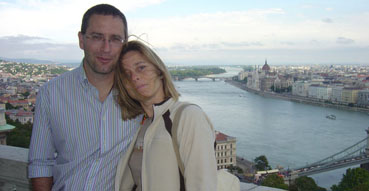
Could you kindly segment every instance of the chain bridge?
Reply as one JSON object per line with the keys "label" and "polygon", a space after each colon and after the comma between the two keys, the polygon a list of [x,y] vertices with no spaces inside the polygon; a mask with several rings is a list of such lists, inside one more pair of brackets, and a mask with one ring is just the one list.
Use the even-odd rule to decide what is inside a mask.
{"label": "chain bridge", "polygon": [[290,179],[294,179],[300,176],[307,176],[319,173],[355,165],[359,165],[366,166],[367,169],[369,165],[369,126],[366,131],[367,133],[367,137],[363,139],[351,146],[337,153],[316,162],[303,166],[293,169],[288,171],[288,175],[286,178]]}

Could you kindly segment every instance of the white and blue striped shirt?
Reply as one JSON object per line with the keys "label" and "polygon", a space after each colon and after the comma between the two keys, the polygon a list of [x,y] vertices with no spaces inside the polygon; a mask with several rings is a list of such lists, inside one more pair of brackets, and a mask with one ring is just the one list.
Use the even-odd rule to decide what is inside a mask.
{"label": "white and blue striped shirt", "polygon": [[36,103],[36,109],[29,154],[29,178],[44,177],[49,177],[53,176],[54,183],[53,190],[113,190],[114,180],[117,165],[119,160],[125,153],[136,131],[139,124],[139,120],[123,121],[121,117],[121,113],[119,105],[115,102],[114,91],[111,92],[104,102],[100,102],[98,90],[88,82],[83,67],[82,63],[81,66],[52,80],[42,87],[39,92]]}

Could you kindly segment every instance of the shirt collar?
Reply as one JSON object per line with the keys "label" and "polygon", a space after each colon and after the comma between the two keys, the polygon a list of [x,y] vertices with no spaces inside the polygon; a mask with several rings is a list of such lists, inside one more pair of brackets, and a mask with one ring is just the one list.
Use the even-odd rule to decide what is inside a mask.
{"label": "shirt collar", "polygon": [[153,106],[154,114],[154,118],[158,116],[162,116],[162,114],[166,112],[175,102],[176,101],[172,98],[170,98],[166,100],[165,101],[158,104],[154,104]]}
{"label": "shirt collar", "polygon": [[87,86],[89,84],[83,64],[84,64],[83,59],[79,67],[76,69],[77,71],[78,78],[81,83],[83,86]]}

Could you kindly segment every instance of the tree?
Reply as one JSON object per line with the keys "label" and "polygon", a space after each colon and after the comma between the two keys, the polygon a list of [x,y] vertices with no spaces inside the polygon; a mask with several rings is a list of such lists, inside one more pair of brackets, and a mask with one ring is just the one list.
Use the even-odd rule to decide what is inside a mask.
{"label": "tree", "polygon": [[286,190],[288,189],[288,185],[283,183],[285,182],[284,181],[282,177],[277,174],[270,174],[269,176],[268,174],[264,180],[262,180],[261,184],[262,186],[266,186],[275,188],[286,189]]}
{"label": "tree", "polygon": [[292,191],[326,191],[326,189],[318,186],[312,178],[306,176],[302,176],[297,178],[291,186],[290,184],[289,190]]}
{"label": "tree", "polygon": [[240,174],[244,173],[243,172],[243,171],[240,167],[231,165],[228,167],[227,168],[231,173],[236,172]]}
{"label": "tree", "polygon": [[21,124],[18,120],[14,121],[9,118],[6,115],[7,119],[6,119],[8,124],[15,126],[15,127],[7,136],[7,145],[14,146],[18,147],[29,148],[30,140],[32,132],[32,123],[29,122],[25,124]]}
{"label": "tree", "polygon": [[12,107],[14,106],[9,103],[7,103],[5,104],[6,110],[16,109],[14,108],[16,107]]}
{"label": "tree", "polygon": [[27,91],[27,92],[21,94],[25,97],[26,99],[30,94],[31,93]]}
{"label": "tree", "polygon": [[272,168],[269,165],[268,161],[266,157],[267,156],[262,155],[254,159],[256,169],[259,171],[271,170],[270,169]]}
{"label": "tree", "polygon": [[346,170],[346,173],[341,180],[338,185],[334,185],[331,187],[332,191],[368,191],[369,189],[369,172],[366,170],[361,168],[357,168],[353,169],[350,168]]}

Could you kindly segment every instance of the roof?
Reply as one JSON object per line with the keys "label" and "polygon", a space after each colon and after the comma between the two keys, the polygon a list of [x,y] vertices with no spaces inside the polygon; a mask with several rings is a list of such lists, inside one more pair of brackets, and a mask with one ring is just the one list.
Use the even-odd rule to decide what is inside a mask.
{"label": "roof", "polygon": [[235,139],[235,138],[222,133],[218,131],[214,132],[216,133],[216,141],[219,141],[217,142],[222,141],[228,141],[230,139]]}
{"label": "roof", "polygon": [[270,70],[270,66],[266,63],[268,62],[266,60],[265,63],[262,68],[263,72],[265,70],[269,71]]}
{"label": "roof", "polygon": [[0,128],[0,132],[9,131],[15,128],[15,126],[6,124],[5,125],[1,125]]}

